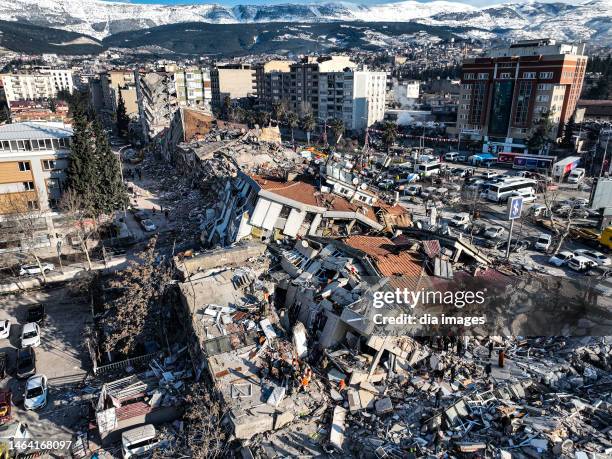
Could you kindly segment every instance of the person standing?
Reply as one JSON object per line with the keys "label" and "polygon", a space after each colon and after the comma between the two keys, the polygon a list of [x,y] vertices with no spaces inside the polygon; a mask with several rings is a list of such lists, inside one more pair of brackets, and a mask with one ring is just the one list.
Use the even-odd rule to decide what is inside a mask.
{"label": "person standing", "polygon": [[504,368],[505,353],[504,349],[500,349],[498,356],[498,364],[500,368]]}
{"label": "person standing", "polygon": [[490,340],[489,343],[488,347],[489,353],[489,358],[493,357],[492,356],[494,345],[492,340]]}

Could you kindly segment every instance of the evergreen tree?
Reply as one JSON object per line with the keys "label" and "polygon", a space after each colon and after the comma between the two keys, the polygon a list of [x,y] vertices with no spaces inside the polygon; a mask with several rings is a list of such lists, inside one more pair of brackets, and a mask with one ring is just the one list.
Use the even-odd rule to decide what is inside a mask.
{"label": "evergreen tree", "polygon": [[290,111],[285,114],[286,122],[290,129],[291,133],[291,142],[294,143],[294,129],[298,126],[299,120],[297,115],[293,112]]}
{"label": "evergreen tree", "polygon": [[310,144],[310,135],[311,133],[314,129],[316,125],[316,121],[314,117],[311,113],[308,113],[302,118],[301,123],[302,129],[306,132],[308,144]]}
{"label": "evergreen tree", "polygon": [[80,110],[73,111],[73,135],[71,143],[71,150],[70,161],[67,171],[67,189],[70,189],[80,197],[87,212],[93,215],[96,201],[95,196],[99,189],[99,178],[95,160],[92,133],[84,113]]}
{"label": "evergreen tree", "polygon": [[392,122],[385,122],[383,127],[382,140],[383,144],[387,150],[394,144],[397,138],[398,134],[398,127],[396,123]]}
{"label": "evergreen tree", "polygon": [[562,137],[561,145],[566,148],[569,148],[573,146],[573,140],[572,138],[574,134],[576,125],[574,120],[574,116],[572,116],[565,125],[564,130],[563,139]]}
{"label": "evergreen tree", "polygon": [[345,126],[343,121],[342,119],[334,118],[329,123],[329,125],[334,135],[336,144],[338,144],[345,130]]}
{"label": "evergreen tree", "polygon": [[128,134],[129,128],[129,118],[126,110],[125,103],[120,89],[118,86],[117,90],[119,94],[116,115],[116,123],[118,132],[121,137],[126,138]]}
{"label": "evergreen tree", "polygon": [[528,139],[526,143],[529,150],[536,153],[540,152],[550,141],[550,132],[552,125],[549,113],[543,113],[540,119],[536,125],[531,135]]}
{"label": "evergreen tree", "polygon": [[54,113],[55,113],[57,109],[57,105],[55,100],[50,98],[48,106],[50,111]]}
{"label": "evergreen tree", "polygon": [[97,215],[104,214],[109,214],[120,209],[127,204],[127,196],[125,188],[121,178],[120,163],[117,157],[112,151],[106,135],[100,122],[97,119],[93,124],[93,132],[95,139],[95,166],[97,170],[98,182],[98,189],[96,195],[94,207]]}

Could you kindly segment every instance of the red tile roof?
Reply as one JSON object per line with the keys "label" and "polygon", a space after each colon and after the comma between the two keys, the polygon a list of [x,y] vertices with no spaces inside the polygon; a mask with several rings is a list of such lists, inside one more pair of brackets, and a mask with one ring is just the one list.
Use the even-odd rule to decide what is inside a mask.
{"label": "red tile roof", "polygon": [[387,276],[399,275],[411,277],[421,277],[423,268],[419,260],[415,259],[412,255],[405,251],[398,251],[399,247],[386,237],[366,236],[350,236],[343,241],[351,247],[360,250],[370,256],[374,261],[378,269],[382,275]]}

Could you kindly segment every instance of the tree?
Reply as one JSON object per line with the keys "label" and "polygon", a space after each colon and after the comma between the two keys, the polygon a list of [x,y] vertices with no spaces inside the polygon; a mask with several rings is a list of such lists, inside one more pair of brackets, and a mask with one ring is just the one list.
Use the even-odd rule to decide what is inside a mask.
{"label": "tree", "polygon": [[561,145],[566,148],[573,148],[574,144],[573,141],[573,137],[575,130],[576,125],[573,114],[565,125],[564,130],[563,139],[562,137]]}
{"label": "tree", "polygon": [[129,131],[129,124],[130,120],[126,110],[125,102],[123,98],[122,93],[119,87],[117,88],[118,94],[118,100],[116,114],[116,124],[118,133],[122,138],[127,138]]}
{"label": "tree", "polygon": [[77,241],[83,253],[86,257],[89,270],[92,271],[92,265],[88,243],[96,231],[96,221],[88,217],[92,212],[87,210],[84,202],[80,195],[70,189],[63,193],[60,204],[64,216],[70,225],[70,231],[68,235],[74,237]]}
{"label": "tree", "polygon": [[278,122],[279,121],[284,119],[287,111],[286,105],[283,100],[278,102],[274,102],[272,106],[272,116],[274,120]]}
{"label": "tree", "polygon": [[57,105],[55,99],[50,99],[48,105],[50,111],[54,113],[55,113],[57,109]]}
{"label": "tree", "polygon": [[298,126],[299,120],[297,115],[293,112],[290,111],[286,113],[286,122],[289,127],[291,131],[291,138],[292,144],[294,141],[294,129]]}
{"label": "tree", "polygon": [[336,146],[340,141],[344,132],[345,128],[343,120],[335,118],[335,119],[330,120],[329,125],[334,135]]}
{"label": "tree", "polygon": [[98,119],[93,124],[93,133],[95,140],[95,166],[97,170],[98,182],[99,188],[96,194],[96,202],[94,206],[95,215],[105,214],[109,214],[124,207],[128,201],[126,189],[121,176],[121,165],[117,157],[112,151],[105,133]]}
{"label": "tree", "polygon": [[261,129],[262,128],[270,124],[270,114],[264,111],[257,111],[255,114],[255,120]]}
{"label": "tree", "polygon": [[73,135],[71,143],[71,151],[70,162],[66,171],[67,177],[67,188],[79,195],[88,211],[94,212],[96,197],[95,195],[100,192],[100,182],[97,168],[95,162],[95,149],[93,136],[88,123],[82,111],[78,110],[73,115]]}
{"label": "tree", "polygon": [[39,241],[43,238],[50,236],[42,233],[46,230],[46,224],[40,224],[45,221],[46,214],[41,209],[35,192],[18,192],[14,193],[6,193],[0,196],[0,207],[4,209],[5,219],[13,224],[7,225],[0,229],[0,238],[7,240],[16,240],[17,237],[20,242],[20,248],[29,260],[33,261],[39,268],[45,284],[47,281],[47,277],[42,267],[42,263],[38,254],[39,246]]}
{"label": "tree", "polygon": [[531,134],[526,143],[527,146],[530,151],[538,153],[550,143],[550,132],[552,127],[552,123],[550,119],[550,113],[545,111],[541,116],[538,122],[535,126]]}
{"label": "tree", "polygon": [[163,300],[167,285],[171,279],[170,270],[163,264],[157,264],[155,250],[156,238],[152,238],[145,249],[133,260],[110,281],[110,286],[122,292],[116,299],[107,303],[105,316],[102,321],[106,334],[104,345],[107,351],[118,351],[125,355],[129,355],[138,345],[148,341],[155,341],[162,343],[165,335],[163,315],[164,311]]}
{"label": "tree", "polygon": [[398,128],[396,123],[387,121],[383,127],[382,140],[383,144],[387,150],[394,144],[397,138],[398,134]]}
{"label": "tree", "polygon": [[306,113],[308,114],[305,114],[301,121],[301,125],[303,130],[306,131],[308,144],[310,144],[310,135],[311,133],[314,129],[316,125],[316,121],[314,117],[311,113]]}
{"label": "tree", "polygon": [[221,106],[221,118],[227,121],[233,120],[233,109],[231,99],[229,95],[226,95],[223,100]]}

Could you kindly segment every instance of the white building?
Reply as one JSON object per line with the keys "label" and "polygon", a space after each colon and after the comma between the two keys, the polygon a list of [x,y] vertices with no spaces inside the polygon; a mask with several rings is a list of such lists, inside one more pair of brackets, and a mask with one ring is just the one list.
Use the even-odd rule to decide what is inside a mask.
{"label": "white building", "polygon": [[199,106],[205,108],[210,108],[212,97],[212,92],[210,70],[205,68],[193,67],[185,68],[166,68],[173,73],[176,91],[177,99],[180,106]]}
{"label": "white building", "polygon": [[30,100],[56,98],[58,92],[62,90],[73,92],[74,88],[73,74],[72,70],[40,68],[32,72],[9,73],[0,75],[4,88],[8,102],[20,100]]}
{"label": "white building", "polygon": [[325,120],[332,118],[342,119],[347,130],[362,130],[383,119],[384,115],[386,90],[386,73],[373,71],[348,69],[341,72],[327,72],[319,74],[318,117]]}

